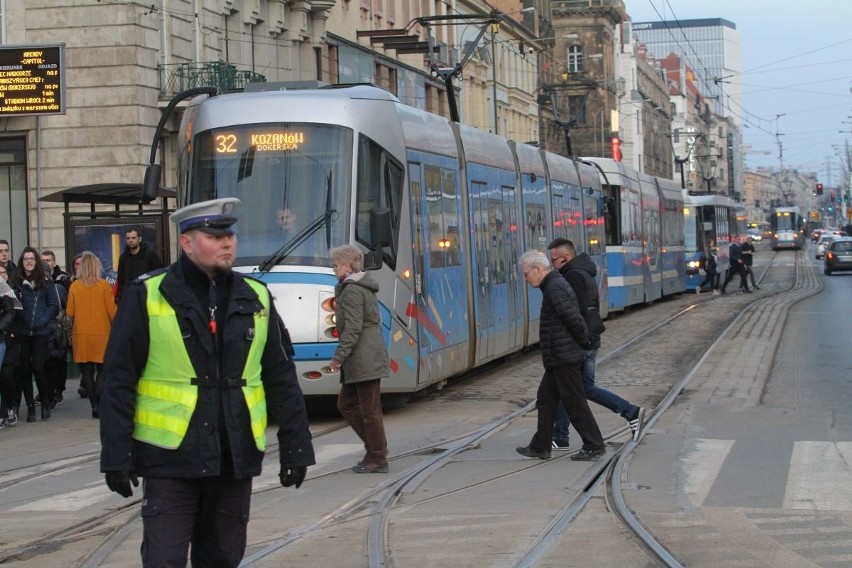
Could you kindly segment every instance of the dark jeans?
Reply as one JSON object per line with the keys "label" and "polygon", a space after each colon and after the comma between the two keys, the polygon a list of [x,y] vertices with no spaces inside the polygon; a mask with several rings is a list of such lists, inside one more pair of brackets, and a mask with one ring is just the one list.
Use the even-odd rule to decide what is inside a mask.
{"label": "dark jeans", "polygon": [[387,463],[387,442],[384,429],[380,393],[380,379],[355,383],[342,383],[337,402],[337,408],[364,444],[366,451],[365,459],[372,464],[383,465]]}
{"label": "dark jeans", "polygon": [[48,336],[32,336],[18,335],[17,340],[21,347],[16,380],[16,398],[18,402],[21,391],[27,407],[33,405],[33,375],[35,375],[35,380],[41,403],[46,405],[51,393],[45,370],[45,364],[48,347]]}
{"label": "dark jeans", "polygon": [[756,289],[758,288],[758,286],[755,280],[753,266],[749,264],[746,264],[745,267],[746,270],[751,283],[752,287]]}
{"label": "dark jeans", "polygon": [[720,280],[720,274],[717,272],[706,272],[703,280],[698,286],[699,289],[703,288],[705,284],[709,283],[712,290],[715,290],[719,288]]}
{"label": "dark jeans", "polygon": [[[598,404],[604,407],[628,420],[635,415],[638,410],[636,406],[612,392],[595,384],[595,372],[597,349],[584,350],[584,358],[581,368],[583,386],[587,400]],[[557,406],[557,414],[554,426],[553,438],[562,440],[569,439],[569,416],[563,404]]]}
{"label": "dark jeans", "polygon": [[103,386],[103,363],[85,362],[87,363],[79,363],[79,367],[81,372],[81,385],[85,391],[90,402],[92,410],[98,410],[100,398]]}
{"label": "dark jeans", "polygon": [[191,543],[191,562],[193,567],[238,567],[245,552],[247,526],[250,512],[252,479],[235,479],[221,476],[217,477],[189,479],[163,478],[143,478],[143,538],[141,550],[143,566],[149,568],[186,568],[188,550]]}
{"label": "dark jeans", "polygon": [[0,418],[6,419],[8,409],[17,407],[16,399],[15,370],[13,365],[5,365],[0,368]]}
{"label": "dark jeans", "polygon": [[546,370],[538,388],[536,406],[538,413],[537,430],[530,443],[532,450],[550,452],[552,442],[554,421],[556,410],[560,400],[569,414],[571,423],[583,440],[583,447],[591,451],[605,448],[601,433],[588,404],[584,390],[581,369],[581,364],[556,367]]}

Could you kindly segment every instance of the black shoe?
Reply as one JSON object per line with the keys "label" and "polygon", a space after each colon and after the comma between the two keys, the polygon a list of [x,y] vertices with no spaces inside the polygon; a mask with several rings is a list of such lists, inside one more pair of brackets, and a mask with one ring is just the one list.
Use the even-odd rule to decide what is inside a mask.
{"label": "black shoe", "polygon": [[576,461],[590,461],[598,458],[606,453],[605,447],[597,450],[587,450],[586,448],[582,448],[580,451],[575,454],[571,455],[571,460]]}
{"label": "black shoe", "polygon": [[746,294],[749,294],[753,293],[752,290],[749,289],[745,289],[741,291]]}
{"label": "black shoe", "polygon": [[99,411],[96,409],[92,409],[91,414],[93,419],[99,419]]}
{"label": "black shoe", "polygon": [[46,420],[50,418],[51,414],[51,410],[49,404],[50,403],[46,403],[41,405],[41,416],[42,420]]}
{"label": "black shoe", "polygon": [[29,422],[36,422],[36,418],[35,405],[28,405],[27,408],[27,416],[26,421]]}
{"label": "black shoe", "polygon": [[516,452],[526,457],[533,458],[537,458],[546,460],[551,458],[551,452],[532,449],[529,445],[526,447],[520,447],[516,448]]}
{"label": "black shoe", "polygon": [[552,445],[551,450],[569,450],[569,438],[554,438],[552,441]]}
{"label": "black shoe", "polygon": [[722,287],[721,289],[721,293],[722,295],[726,295],[726,291],[725,287]]}
{"label": "black shoe", "polygon": [[85,399],[87,398],[87,393],[82,387],[78,387],[77,391],[80,398]]}

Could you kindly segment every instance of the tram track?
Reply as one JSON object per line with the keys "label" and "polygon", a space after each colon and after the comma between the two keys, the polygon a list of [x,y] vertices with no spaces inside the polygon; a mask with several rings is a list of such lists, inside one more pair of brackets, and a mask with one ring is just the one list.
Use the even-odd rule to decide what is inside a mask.
{"label": "tram track", "polygon": [[[393,456],[394,463],[416,455],[430,454],[427,458],[311,522],[300,526],[277,538],[250,544],[243,566],[259,565],[263,559],[271,559],[299,539],[348,522],[362,520],[368,523],[366,542],[369,566],[394,566],[389,535],[394,516],[399,509],[408,510],[439,499],[444,499],[477,487],[561,461],[568,453],[548,461],[522,462],[524,466],[513,471],[491,476],[471,484],[409,503],[399,504],[401,498],[411,498],[433,475],[466,451],[479,447],[489,438],[534,408],[533,400],[479,429],[433,444],[429,444]],[[591,465],[582,478],[591,481],[557,512],[543,530],[513,562],[512,566],[529,566],[528,561],[544,554],[575,519],[600,487],[606,486],[607,503],[614,511],[625,508],[625,524],[639,542],[646,542],[639,531],[630,526],[632,513],[619,497],[621,480],[626,478],[630,455],[639,444],[629,439],[626,443],[602,460]],[[124,504],[121,508],[85,520],[45,536],[40,543],[30,543],[32,548],[20,552],[19,558],[32,557],[75,538],[98,538],[100,543],[78,566],[98,566],[108,561],[113,551],[121,546],[129,536],[139,529],[138,499]],[[651,339],[674,322],[696,312],[706,304],[703,300],[689,306],[643,330],[609,350],[599,358],[599,365],[603,366],[633,348],[641,348],[642,339]],[[644,431],[650,428],[664,411],[665,397],[646,420]],[[306,483],[341,474],[348,474],[348,467],[310,477]],[[626,426],[607,433],[606,438],[609,445],[629,431]],[[108,529],[103,526],[131,510],[137,511],[122,523]],[[752,308],[748,306],[730,322],[723,333],[735,326]],[[679,383],[670,388],[671,404],[687,383]],[[658,544],[665,559],[666,548],[652,539],[643,548],[653,551]],[[0,564],[15,559],[6,550],[0,553]],[[776,254],[760,276],[761,283],[775,262]],[[273,487],[256,488],[255,494],[271,491]],[[703,355],[693,368],[697,368],[705,360]],[[678,566],[660,559],[661,565]],[[331,431],[316,433],[316,439]],[[93,459],[82,454],[80,461]],[[801,272],[800,261],[796,268],[797,275]],[[341,424],[332,431],[347,427]]]}

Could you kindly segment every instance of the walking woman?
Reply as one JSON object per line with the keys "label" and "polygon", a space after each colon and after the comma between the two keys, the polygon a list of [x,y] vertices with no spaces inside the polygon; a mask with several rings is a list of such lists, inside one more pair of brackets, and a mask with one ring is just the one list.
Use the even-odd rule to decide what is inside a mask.
{"label": "walking woman", "polygon": [[102,265],[97,256],[87,251],[81,254],[80,268],[76,273],[76,280],[72,283],[69,293],[67,315],[73,319],[72,332],[72,344],[73,358],[80,368],[81,374],[81,384],[90,402],[93,419],[99,417],[99,402],[103,384],[103,362],[112,322],[117,311],[111,285],[101,277]]}
{"label": "walking woman", "polygon": [[356,473],[388,473],[387,444],[383,423],[380,393],[380,380],[388,376],[388,356],[381,332],[381,318],[376,294],[379,288],[375,280],[366,272],[362,272],[363,256],[360,250],[352,246],[345,245],[330,249],[329,254],[339,281],[335,288],[336,303],[335,308],[336,327],[339,333],[339,343],[329,365],[332,371],[341,371],[341,388],[337,403],[338,409],[364,444],[367,451],[364,459],[351,469]]}
{"label": "walking woman", "polygon": [[16,316],[15,310],[20,310],[21,306],[13,291],[7,284],[8,276],[7,269],[0,265],[0,429],[17,424],[17,410],[15,406],[16,389],[15,387],[14,368],[17,363],[17,355],[18,347],[14,340],[12,331]]}
{"label": "walking woman", "polygon": [[48,353],[48,342],[52,323],[59,311],[59,298],[54,289],[54,283],[46,273],[38,251],[31,247],[26,247],[19,258],[19,262],[11,278],[10,283],[22,305],[22,309],[16,313],[15,334],[20,347],[18,370],[16,378],[18,394],[22,391],[27,407],[27,422],[35,422],[36,418],[32,379],[34,374],[41,405],[41,416],[43,420],[49,419],[51,414],[49,401],[51,394],[51,387],[48,383],[45,368],[45,363]]}

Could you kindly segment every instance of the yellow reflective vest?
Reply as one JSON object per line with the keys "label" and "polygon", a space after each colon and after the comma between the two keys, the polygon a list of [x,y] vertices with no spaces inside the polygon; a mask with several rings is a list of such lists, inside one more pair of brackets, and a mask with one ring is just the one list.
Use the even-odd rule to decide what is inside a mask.
{"label": "yellow reflective vest", "polygon": [[[197,403],[199,386],[191,383],[197,375],[185,346],[174,309],[161,294],[159,287],[165,273],[146,279],[149,331],[149,352],[148,359],[137,386],[137,401],[134,419],[134,439],[167,449],[177,449],[185,436]],[[261,379],[261,360],[266,344],[268,327],[269,295],[265,286],[246,277],[245,281],[255,291],[264,307],[264,311],[254,314],[254,336],[243,371],[244,384],[242,389],[250,416],[252,436],[259,451],[265,451],[267,416],[265,395]]]}

